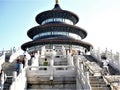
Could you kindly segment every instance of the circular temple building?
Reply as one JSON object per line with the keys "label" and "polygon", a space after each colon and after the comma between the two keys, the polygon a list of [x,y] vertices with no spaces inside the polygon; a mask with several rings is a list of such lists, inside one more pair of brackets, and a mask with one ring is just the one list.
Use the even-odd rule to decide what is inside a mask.
{"label": "circular temple building", "polygon": [[40,25],[34,27],[29,30],[28,29],[27,35],[33,40],[23,44],[21,47],[24,50],[28,49],[27,50],[32,52],[33,51],[37,50],[41,50],[41,47],[45,46],[45,48],[52,49],[59,47],[60,47],[64,46],[65,50],[77,50],[78,52],[82,50],[90,51],[90,48],[93,47],[92,45],[88,43],[83,41],[84,37],[85,39],[87,35],[87,32],[83,29],[75,25],[78,23],[79,19],[79,17],[75,14],[72,12],[65,10],[61,9],[60,4],[59,6],[58,0],[56,0],[56,3],[53,9],[51,10],[45,11],[41,13],[38,14],[35,19],[36,19],[36,22]]}

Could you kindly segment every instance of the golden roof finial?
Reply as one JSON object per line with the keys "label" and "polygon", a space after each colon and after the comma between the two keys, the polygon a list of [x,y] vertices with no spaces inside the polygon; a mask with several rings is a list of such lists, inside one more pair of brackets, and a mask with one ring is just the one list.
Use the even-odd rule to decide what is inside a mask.
{"label": "golden roof finial", "polygon": [[58,0],[56,0],[56,4],[58,4]]}

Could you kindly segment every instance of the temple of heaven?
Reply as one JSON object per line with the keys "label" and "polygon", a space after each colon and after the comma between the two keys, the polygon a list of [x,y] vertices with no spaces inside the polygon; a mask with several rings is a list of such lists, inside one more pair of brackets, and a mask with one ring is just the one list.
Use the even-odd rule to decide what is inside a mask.
{"label": "temple of heaven", "polygon": [[45,46],[46,48],[53,49],[57,47],[64,46],[66,50],[75,50],[73,49],[80,51],[81,49],[83,50],[90,51],[90,48],[94,47],[89,43],[82,41],[87,36],[87,32],[83,29],[75,25],[78,23],[79,19],[79,17],[75,14],[73,12],[61,9],[60,4],[59,6],[58,0],[56,0],[56,2],[53,9],[51,10],[45,11],[38,14],[35,19],[36,21],[39,25],[34,27],[29,30],[28,29],[27,35],[33,40],[26,43],[25,43],[21,46],[22,50],[24,50],[25,52],[26,49],[30,51],[40,50],[41,48],[41,47]]}

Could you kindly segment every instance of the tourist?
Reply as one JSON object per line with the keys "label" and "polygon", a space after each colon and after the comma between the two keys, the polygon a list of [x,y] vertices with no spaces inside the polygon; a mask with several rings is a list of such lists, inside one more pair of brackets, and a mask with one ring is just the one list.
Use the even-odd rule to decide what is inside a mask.
{"label": "tourist", "polygon": [[25,66],[25,60],[26,56],[24,54],[22,62],[23,66],[24,69]]}
{"label": "tourist", "polygon": [[31,58],[31,65],[34,63],[35,55],[33,52],[30,54]]}
{"label": "tourist", "polygon": [[31,59],[31,55],[27,52],[27,48],[23,53],[23,57],[25,54],[26,58],[26,59],[30,60]]}
{"label": "tourist", "polygon": [[45,59],[44,64],[44,66],[48,66],[48,62],[46,57]]}
{"label": "tourist", "polygon": [[106,56],[103,56],[101,57],[102,61],[103,71],[104,75],[109,75],[109,68],[108,63],[109,65],[109,60],[107,60]]}
{"label": "tourist", "polygon": [[4,69],[1,69],[0,76],[0,90],[3,90],[5,81],[6,81],[7,77],[4,71],[2,70]]}
{"label": "tourist", "polygon": [[28,66],[28,60],[31,60],[25,55],[24,54],[25,66]]}
{"label": "tourist", "polygon": [[32,60],[35,56],[33,52],[31,54],[31,58]]}
{"label": "tourist", "polygon": [[[44,64],[44,66],[48,66],[48,62],[46,57],[45,59]],[[44,68],[44,70],[47,70],[47,68]]]}
{"label": "tourist", "polygon": [[78,51],[78,55],[81,55],[81,51]]}
{"label": "tourist", "polygon": [[19,74],[20,70],[20,62],[21,62],[19,58],[18,58],[16,63],[16,67],[17,75]]}

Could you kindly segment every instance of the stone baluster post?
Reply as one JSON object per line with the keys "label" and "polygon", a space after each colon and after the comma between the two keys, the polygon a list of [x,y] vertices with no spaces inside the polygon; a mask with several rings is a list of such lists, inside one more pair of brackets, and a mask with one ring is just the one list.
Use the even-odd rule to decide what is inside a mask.
{"label": "stone baluster post", "polygon": [[53,66],[54,65],[54,61],[52,57],[50,61],[50,66]]}
{"label": "stone baluster post", "polygon": [[50,72],[51,70],[50,75],[50,81],[53,81],[53,72],[54,66],[53,68],[54,64],[55,52],[56,51],[52,51],[52,53],[50,63]]}
{"label": "stone baluster post", "polygon": [[[32,66],[34,62],[34,58],[31,58],[31,66]],[[27,66],[27,61],[26,64]]]}
{"label": "stone baluster post", "polygon": [[114,60],[114,61],[117,65],[115,66],[118,70],[120,66],[119,65],[120,65],[119,58],[119,52],[116,52],[116,54]]}
{"label": "stone baluster post", "polygon": [[93,51],[93,49],[94,48],[90,47],[90,55],[92,55]]}
{"label": "stone baluster post", "polygon": [[23,68],[23,64],[21,62],[20,64],[20,72],[21,72]]}
{"label": "stone baluster post", "polygon": [[15,80],[17,76],[17,72],[15,71],[13,71],[13,75],[12,82],[15,81]]}
{"label": "stone baluster post", "polygon": [[74,65],[73,60],[73,56],[69,55],[68,56],[68,62],[69,64],[67,65],[71,67],[68,68],[71,70],[74,68],[70,66],[75,66]]}
{"label": "stone baluster post", "polygon": [[28,65],[28,60],[29,59],[25,58],[25,67],[29,66]]}
{"label": "stone baluster post", "polygon": [[41,57],[44,58],[45,57],[46,49],[44,45],[42,48],[41,46]]}
{"label": "stone baluster post", "polygon": [[99,47],[98,49],[97,58],[100,62],[101,61],[101,57],[100,52],[101,54],[100,49]]}
{"label": "stone baluster post", "polygon": [[119,58],[118,59],[119,63],[118,68],[120,72],[120,52],[119,54]]}
{"label": "stone baluster post", "polygon": [[113,63],[113,53],[111,49],[110,53],[111,51],[110,62],[112,65]]}
{"label": "stone baluster post", "polygon": [[69,50],[67,50],[67,65],[69,65]]}
{"label": "stone baluster post", "polygon": [[85,72],[86,79],[89,81],[89,72]]}
{"label": "stone baluster post", "polygon": [[86,89],[89,89],[90,88],[89,83],[89,72],[85,72],[86,80],[87,78],[86,85]]}
{"label": "stone baluster post", "polygon": [[67,62],[68,60],[68,65],[71,66],[71,56],[69,54],[67,60],[68,58]]}
{"label": "stone baluster post", "polygon": [[107,47],[105,51],[105,56],[108,57],[108,52]]}
{"label": "stone baluster post", "polygon": [[69,57],[71,58],[70,61],[71,62],[70,65],[73,66],[74,66],[73,60],[73,56]]}
{"label": "stone baluster post", "polygon": [[53,66],[54,65],[54,61],[55,55],[53,50],[52,53],[50,62],[50,66]]}
{"label": "stone baluster post", "polygon": [[[17,86],[16,87],[17,82],[16,77],[17,79],[17,72],[15,71],[13,71],[13,74],[12,83],[15,82],[13,86],[14,86],[14,90],[16,90]],[[10,87],[10,90],[13,90],[13,87]]]}
{"label": "stone baluster post", "polygon": [[34,62],[33,66],[39,66],[39,60],[38,62],[39,56],[38,52],[39,53],[38,51],[36,54],[35,52],[35,57],[33,62]]}
{"label": "stone baluster post", "polygon": [[69,55],[69,50],[67,50],[67,55]]}
{"label": "stone baluster post", "polygon": [[81,70],[83,71],[84,70],[83,67],[83,63],[81,61],[80,66]]}
{"label": "stone baluster post", "polygon": [[76,61],[76,65],[79,69],[80,68],[79,65],[79,58],[77,57]]}
{"label": "stone baluster post", "polygon": [[[17,79],[16,81],[17,76],[17,72],[15,70],[13,73],[12,83],[15,82],[14,85],[14,89],[18,88],[17,87]],[[12,89],[11,88],[11,90],[12,90]]]}

